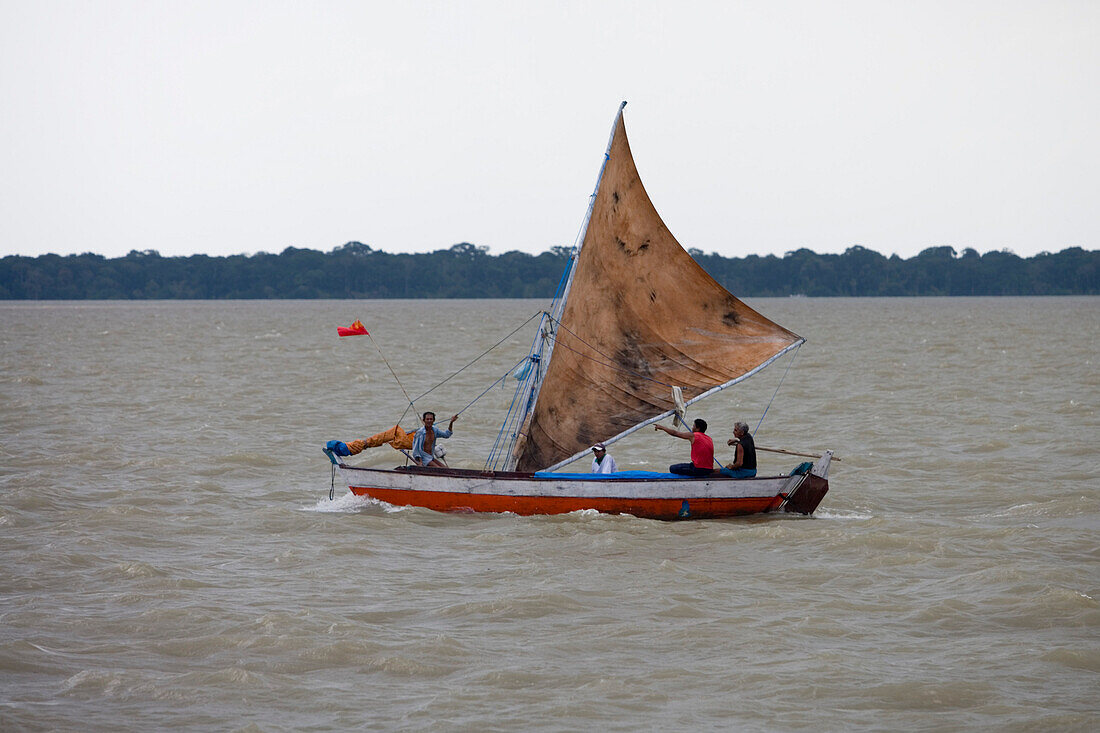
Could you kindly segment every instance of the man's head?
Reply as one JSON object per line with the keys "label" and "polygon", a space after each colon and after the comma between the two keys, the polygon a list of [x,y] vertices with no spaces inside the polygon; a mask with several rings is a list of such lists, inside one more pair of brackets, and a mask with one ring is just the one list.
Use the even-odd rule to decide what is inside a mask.
{"label": "man's head", "polygon": [[430,428],[434,422],[435,418],[435,412],[424,412],[422,417],[424,425]]}
{"label": "man's head", "polygon": [[743,422],[736,422],[734,426],[734,433],[735,437],[740,438],[748,433],[748,425]]}
{"label": "man's head", "polygon": [[693,423],[693,430],[696,432],[705,433],[707,429],[707,422],[702,419],[695,419]]}
{"label": "man's head", "polygon": [[597,443],[591,449],[594,455],[598,458],[604,456],[606,452],[606,446],[602,443]]}

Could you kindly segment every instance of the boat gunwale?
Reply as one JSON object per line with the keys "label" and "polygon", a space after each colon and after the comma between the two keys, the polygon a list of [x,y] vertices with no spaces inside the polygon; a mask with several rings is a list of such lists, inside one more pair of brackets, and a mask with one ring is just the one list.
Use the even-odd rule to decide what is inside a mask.
{"label": "boat gunwale", "polygon": [[705,481],[740,482],[760,481],[791,478],[791,474],[782,474],[735,478],[723,475],[717,471],[712,475],[694,476],[685,475],[681,476],[641,477],[633,476],[616,477],[606,474],[591,474],[591,478],[583,478],[570,474],[560,476],[548,475],[538,475],[534,472],[495,471],[491,470],[405,466],[389,469],[350,465],[342,463],[337,465],[340,469],[391,474],[442,477],[492,479],[510,481],[587,481],[603,483],[610,482],[655,482]]}

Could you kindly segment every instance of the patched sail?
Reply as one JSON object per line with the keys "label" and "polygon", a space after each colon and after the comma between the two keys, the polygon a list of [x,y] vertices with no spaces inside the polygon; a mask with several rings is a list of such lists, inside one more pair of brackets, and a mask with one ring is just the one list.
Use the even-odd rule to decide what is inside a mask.
{"label": "patched sail", "polygon": [[555,344],[536,402],[514,448],[515,469],[522,471],[545,469],[585,450],[594,443],[615,437],[674,409],[671,387],[680,386],[688,403],[705,393],[737,381],[782,352],[802,342],[802,338],[753,311],[710,277],[677,242],[654,208],[638,176],[620,112],[559,323],[553,324]]}

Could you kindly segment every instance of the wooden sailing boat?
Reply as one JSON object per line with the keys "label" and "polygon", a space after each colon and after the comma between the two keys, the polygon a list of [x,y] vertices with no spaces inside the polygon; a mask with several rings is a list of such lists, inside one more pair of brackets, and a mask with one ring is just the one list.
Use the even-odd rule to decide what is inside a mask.
{"label": "wooden sailing boat", "polygon": [[827,491],[831,451],[788,475],[735,479],[719,476],[696,478],[632,471],[601,475],[552,473],[584,455],[595,442],[609,443],[676,413],[675,386],[687,405],[748,378],[805,341],[747,306],[711,278],[674,239],[648,198],[633,161],[623,121],[623,103],[619,108],[578,245],[551,309],[545,312],[514,401],[485,470],[409,467],[387,470],[349,466],[329,449],[327,454],[353,493],[391,503],[448,511],[509,512],[525,515],[562,513],[585,509],[659,519],[716,518],[783,510],[811,514]]}

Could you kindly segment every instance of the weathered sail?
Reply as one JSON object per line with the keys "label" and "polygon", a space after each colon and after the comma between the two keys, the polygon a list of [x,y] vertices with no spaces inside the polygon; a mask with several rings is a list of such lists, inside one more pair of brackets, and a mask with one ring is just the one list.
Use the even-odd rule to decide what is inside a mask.
{"label": "weathered sail", "polygon": [[619,115],[560,324],[556,326],[556,342],[533,412],[516,447],[516,470],[540,470],[585,450],[591,444],[616,436],[647,420],[673,409],[671,386],[680,386],[689,401],[708,391],[737,380],[802,339],[757,313],[720,286],[687,254],[661,220],[644,189],[633,161],[621,114]]}

